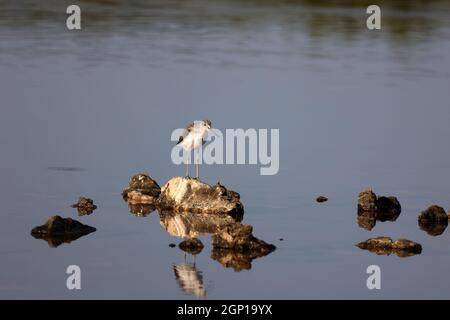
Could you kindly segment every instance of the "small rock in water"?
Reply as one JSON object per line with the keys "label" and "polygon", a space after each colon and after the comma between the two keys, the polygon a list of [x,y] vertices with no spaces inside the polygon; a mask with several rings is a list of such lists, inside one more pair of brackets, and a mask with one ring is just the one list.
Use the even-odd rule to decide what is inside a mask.
{"label": "small rock in water", "polygon": [[128,188],[124,189],[122,193],[124,200],[134,203],[152,203],[156,201],[160,194],[161,189],[157,182],[150,177],[149,175],[141,173],[133,176],[129,182]]}
{"label": "small rock in water", "polygon": [[199,254],[203,249],[204,247],[203,243],[198,239],[196,238],[191,238],[184,241],[179,244],[179,248],[184,251],[193,255]]}
{"label": "small rock in water", "polygon": [[320,196],[315,200],[319,203],[322,203],[328,201],[328,198],[324,196]]}
{"label": "small rock in water", "polygon": [[171,243],[170,242],[169,247],[173,248],[177,246],[175,245],[177,244]]}
{"label": "small rock in water", "polygon": [[88,215],[92,214],[95,209],[97,209],[97,206],[94,204],[92,199],[84,197],[79,197],[79,198],[78,202],[72,205],[71,207],[76,208],[78,208],[77,209],[79,216]]}
{"label": "small rock in water", "polygon": [[423,210],[419,216],[419,221],[423,221],[436,222],[448,224],[448,216],[444,209],[441,207],[436,205],[432,205],[424,211]]}
{"label": "small rock in water", "polygon": [[421,253],[423,247],[419,244],[410,240],[405,239],[401,239],[394,241],[389,237],[383,237],[378,237],[369,239],[356,245],[358,247],[361,249],[368,250],[379,255],[389,255],[393,253],[400,257],[406,257]]}
{"label": "small rock in water", "polygon": [[241,251],[243,252],[250,251],[265,253],[269,253],[275,250],[277,248],[273,245],[265,242],[253,236],[252,231],[253,229],[251,225],[247,225],[239,223],[238,223],[225,227],[217,231],[217,233],[212,236],[212,244],[214,248]]}
{"label": "small rock in water", "polygon": [[44,225],[38,226],[32,229],[31,234],[34,237],[38,239],[42,239],[46,240],[51,247],[56,247],[63,243],[69,243],[83,236],[96,231],[96,228],[83,224],[77,221],[70,218],[63,218],[57,215],[48,219]]}
{"label": "small rock in water", "polygon": [[389,197],[381,196],[377,198],[377,219],[380,221],[395,221],[400,214],[401,212],[401,206],[397,198],[392,196]]}
{"label": "small rock in water", "polygon": [[432,236],[436,236],[440,235],[444,232],[448,225],[448,215],[442,207],[435,205],[433,205],[420,213],[418,220],[419,228],[424,231],[428,234]]}
{"label": "small rock in water", "polygon": [[223,186],[219,184],[211,186],[196,179],[178,177],[174,177],[163,186],[161,190],[161,194],[158,203],[162,208],[182,212],[209,213],[227,214],[235,217],[242,216],[244,211],[238,193],[227,189]]}
{"label": "small rock in water", "polygon": [[376,212],[377,210],[377,206],[376,202],[377,198],[376,194],[370,189],[369,189],[359,193],[358,198],[358,213],[361,212]]}

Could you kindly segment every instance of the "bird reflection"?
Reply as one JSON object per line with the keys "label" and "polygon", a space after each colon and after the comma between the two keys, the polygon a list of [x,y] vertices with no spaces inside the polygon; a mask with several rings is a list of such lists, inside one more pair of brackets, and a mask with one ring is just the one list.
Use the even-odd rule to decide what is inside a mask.
{"label": "bird reflection", "polygon": [[188,294],[193,295],[197,297],[206,297],[206,290],[203,281],[203,276],[202,271],[197,269],[195,259],[195,255],[193,262],[186,262],[186,253],[184,257],[184,262],[179,264],[173,265],[174,274],[177,282],[182,291]]}

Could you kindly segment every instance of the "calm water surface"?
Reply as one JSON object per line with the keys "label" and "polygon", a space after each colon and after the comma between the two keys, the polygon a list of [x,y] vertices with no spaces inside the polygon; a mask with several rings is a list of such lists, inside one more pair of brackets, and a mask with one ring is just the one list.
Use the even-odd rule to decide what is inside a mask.
{"label": "calm water surface", "polygon": [[[370,31],[365,28],[365,1],[351,1],[337,5],[332,1],[81,1],[83,30],[75,33],[65,30],[65,1],[0,1],[0,219],[0,298],[145,298],[293,298],[450,298],[450,229],[433,238],[416,226],[419,212],[435,202],[450,211],[450,89],[450,4],[446,1],[393,1],[382,6],[382,31]],[[261,176],[256,165],[220,165],[200,167],[202,179],[211,184],[219,182],[240,193],[245,209],[244,223],[252,224],[256,236],[277,246],[275,253],[252,261],[251,269],[237,272],[211,259],[210,236],[200,237],[206,248],[194,258],[167,244],[180,242],[162,227],[157,211],[145,217],[133,216],[119,194],[133,174],[146,171],[161,184],[185,170],[170,161],[170,133],[194,119],[210,118],[216,128],[280,128],[280,172],[275,176]],[[358,227],[356,217],[357,194],[369,186],[378,194],[398,196],[404,210],[396,222],[379,222],[370,232]],[[96,232],[54,249],[30,236],[30,230],[55,213],[98,228]],[[367,238],[381,235],[414,240],[422,244],[423,253],[412,257],[378,256],[353,246]],[[98,207],[93,215],[80,217],[69,207],[81,194],[93,198]],[[66,269],[69,264],[78,264],[82,271],[82,290],[66,290]],[[382,290],[366,289],[366,268],[373,263],[382,269]],[[185,283],[176,275],[180,271],[192,276],[192,283]],[[315,202],[317,195],[326,195],[330,200],[322,205]]]}

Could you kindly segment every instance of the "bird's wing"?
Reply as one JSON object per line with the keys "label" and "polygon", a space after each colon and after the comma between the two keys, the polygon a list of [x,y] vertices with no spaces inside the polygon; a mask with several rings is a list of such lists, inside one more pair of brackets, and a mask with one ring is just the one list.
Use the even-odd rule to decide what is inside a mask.
{"label": "bird's wing", "polygon": [[193,130],[194,126],[194,122],[191,123],[184,129],[182,134],[179,138],[178,143],[177,141],[177,145],[181,143],[186,136]]}

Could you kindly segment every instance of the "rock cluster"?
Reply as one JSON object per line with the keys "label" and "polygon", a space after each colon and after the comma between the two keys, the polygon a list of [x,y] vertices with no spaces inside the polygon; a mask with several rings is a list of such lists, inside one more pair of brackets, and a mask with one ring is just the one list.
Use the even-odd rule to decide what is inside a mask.
{"label": "rock cluster", "polygon": [[252,259],[264,256],[275,250],[275,246],[267,243],[253,236],[251,226],[239,223],[243,219],[244,208],[240,200],[240,196],[237,192],[229,190],[219,183],[212,186],[197,179],[186,177],[175,177],[169,180],[162,188],[151,178],[145,174],[138,174],[131,178],[128,187],[122,192],[123,198],[127,201],[131,212],[140,215],[144,215],[156,209],[160,216],[160,224],[172,235],[186,239],[178,245],[180,249],[194,255],[202,252],[203,244],[196,237],[207,234],[212,234],[212,257],[224,265],[232,267],[236,270],[250,269]]}
{"label": "rock cluster", "polygon": [[376,224],[376,221],[395,221],[401,213],[401,206],[397,198],[392,196],[388,197],[384,196],[377,196],[372,190],[368,189],[360,193],[358,197],[358,215],[357,220],[360,227],[370,231]]}

